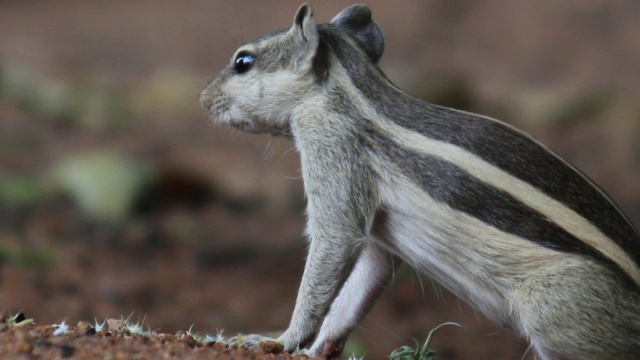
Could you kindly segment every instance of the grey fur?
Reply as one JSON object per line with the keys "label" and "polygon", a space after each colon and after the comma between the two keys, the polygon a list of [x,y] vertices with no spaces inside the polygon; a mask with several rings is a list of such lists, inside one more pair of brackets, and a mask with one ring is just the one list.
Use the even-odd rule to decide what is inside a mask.
{"label": "grey fur", "polygon": [[[214,121],[252,132],[265,132],[292,137],[300,154],[307,200],[309,254],[289,328],[278,339],[288,352],[310,343],[309,354],[337,357],[349,333],[366,314],[391,277],[395,258],[421,269],[496,322],[512,328],[528,338],[542,359],[640,359],[640,240],[633,226],[605,193],[573,167],[525,133],[497,120],[432,105],[409,97],[392,84],[376,65],[384,49],[384,40],[366,5],[355,5],[342,11],[328,24],[316,25],[311,8],[305,4],[297,12],[290,30],[270,34],[237,50],[255,55],[255,64],[243,74],[234,74],[232,64],[202,91],[200,102]],[[265,338],[249,336],[248,342],[258,342]]]}

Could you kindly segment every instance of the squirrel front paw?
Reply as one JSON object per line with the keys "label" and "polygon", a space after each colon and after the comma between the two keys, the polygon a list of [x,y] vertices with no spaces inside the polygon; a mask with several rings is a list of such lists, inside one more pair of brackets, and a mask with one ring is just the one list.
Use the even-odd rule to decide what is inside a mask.
{"label": "squirrel front paw", "polygon": [[274,338],[257,334],[240,334],[234,337],[233,337],[228,340],[228,344],[232,346],[234,345],[238,346],[242,346],[251,349],[262,349],[265,353],[276,354],[283,352],[285,350],[283,344],[279,342]]}

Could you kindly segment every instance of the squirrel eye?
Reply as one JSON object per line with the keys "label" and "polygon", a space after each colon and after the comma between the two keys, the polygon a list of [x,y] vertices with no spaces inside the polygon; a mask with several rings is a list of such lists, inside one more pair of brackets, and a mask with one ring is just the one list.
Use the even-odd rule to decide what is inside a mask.
{"label": "squirrel eye", "polygon": [[241,74],[249,70],[252,66],[255,60],[254,56],[250,54],[245,52],[240,52],[237,56],[234,62],[234,72],[237,74]]}

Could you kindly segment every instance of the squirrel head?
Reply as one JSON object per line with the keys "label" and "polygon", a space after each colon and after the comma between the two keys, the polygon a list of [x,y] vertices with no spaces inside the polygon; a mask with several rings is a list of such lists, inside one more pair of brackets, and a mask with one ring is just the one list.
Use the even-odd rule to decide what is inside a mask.
{"label": "squirrel head", "polygon": [[[229,125],[245,131],[257,133],[269,132],[276,135],[290,135],[290,122],[296,107],[305,99],[317,94],[327,82],[331,75],[332,62],[330,58],[331,46],[349,46],[351,51],[364,63],[376,64],[382,55],[384,48],[384,39],[381,31],[371,17],[371,10],[365,5],[355,5],[345,8],[327,24],[317,25],[310,4],[303,4],[297,11],[290,29],[273,33],[238,48],[231,59],[230,64],[202,92],[200,98],[201,105],[216,123]],[[345,37],[341,42],[329,41],[328,37]]]}

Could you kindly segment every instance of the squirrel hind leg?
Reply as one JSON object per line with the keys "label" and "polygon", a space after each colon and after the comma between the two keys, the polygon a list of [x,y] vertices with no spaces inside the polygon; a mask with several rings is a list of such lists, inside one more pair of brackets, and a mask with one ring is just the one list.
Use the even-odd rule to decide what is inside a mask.
{"label": "squirrel hind leg", "polygon": [[542,360],[582,359],[603,360],[616,358],[623,359],[640,359],[640,293],[626,286],[623,280],[612,270],[603,265],[585,260],[578,261],[570,260],[546,269],[531,277],[515,288],[512,299],[523,334],[528,337]]}

